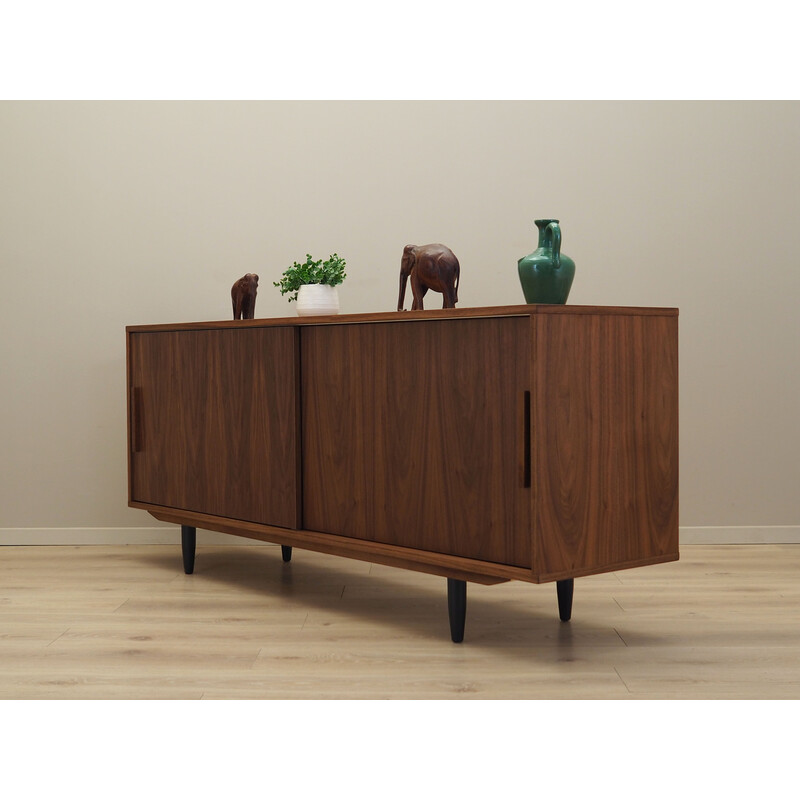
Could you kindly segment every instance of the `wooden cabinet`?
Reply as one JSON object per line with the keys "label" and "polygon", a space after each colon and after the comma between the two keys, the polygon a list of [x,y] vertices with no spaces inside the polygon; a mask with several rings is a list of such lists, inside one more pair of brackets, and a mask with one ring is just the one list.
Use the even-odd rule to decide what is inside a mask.
{"label": "wooden cabinet", "polygon": [[447,576],[452,633],[457,642],[463,634],[465,581],[557,581],[561,619],[569,619],[574,577],[678,559],[677,310],[525,305],[509,307],[128,327],[129,504],[182,526],[193,564],[193,529],[199,527],[280,543],[286,560],[295,546]]}

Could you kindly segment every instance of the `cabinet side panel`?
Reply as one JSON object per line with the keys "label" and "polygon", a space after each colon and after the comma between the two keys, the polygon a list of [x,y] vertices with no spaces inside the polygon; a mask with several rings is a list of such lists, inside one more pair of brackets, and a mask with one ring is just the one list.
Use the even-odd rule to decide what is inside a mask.
{"label": "cabinet side panel", "polygon": [[183,509],[229,518],[293,528],[298,526],[296,330],[287,328],[150,332],[131,334],[131,381],[138,398],[136,428],[139,445],[131,458],[131,499],[138,502]]}
{"label": "cabinet side panel", "polygon": [[537,373],[534,418],[535,479],[538,487],[535,514],[539,579],[576,571],[613,569],[617,565],[678,555],[678,371],[677,316],[543,315],[538,317],[535,368]]}

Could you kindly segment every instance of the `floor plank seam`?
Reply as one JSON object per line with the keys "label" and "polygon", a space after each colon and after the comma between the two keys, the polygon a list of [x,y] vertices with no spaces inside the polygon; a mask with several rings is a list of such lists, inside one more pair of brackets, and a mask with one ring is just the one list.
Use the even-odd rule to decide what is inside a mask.
{"label": "floor plank seam", "polygon": [[614,670],[617,676],[622,683],[628,693],[628,694],[632,694],[631,690],[630,689],[625,681],[620,674],[616,667],[614,667]]}
{"label": "floor plank seam", "polygon": [[70,629],[71,628],[68,628],[65,630],[57,636],[50,642],[45,647],[49,647],[68,633],[69,633]]}

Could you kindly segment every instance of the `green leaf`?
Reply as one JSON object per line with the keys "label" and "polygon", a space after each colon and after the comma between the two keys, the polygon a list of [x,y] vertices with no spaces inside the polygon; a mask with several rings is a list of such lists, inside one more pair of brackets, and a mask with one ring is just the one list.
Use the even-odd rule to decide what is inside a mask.
{"label": "green leaf", "polygon": [[280,281],[274,282],[274,286],[278,287],[282,295],[289,294],[289,302],[296,300],[300,286],[308,284],[324,284],[332,286],[336,286],[342,283],[346,277],[345,269],[346,265],[346,260],[335,253],[329,256],[327,260],[314,260],[311,254],[306,254],[306,261],[302,264],[295,261],[292,266],[285,270]]}

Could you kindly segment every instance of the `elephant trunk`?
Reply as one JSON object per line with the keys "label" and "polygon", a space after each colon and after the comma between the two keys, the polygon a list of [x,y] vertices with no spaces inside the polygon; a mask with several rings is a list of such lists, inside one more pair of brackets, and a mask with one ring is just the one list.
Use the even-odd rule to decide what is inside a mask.
{"label": "elephant trunk", "polygon": [[412,245],[405,245],[401,259],[400,280],[400,287],[397,311],[403,311],[405,292],[408,278],[411,273],[415,263],[416,246]]}
{"label": "elephant trunk", "polygon": [[405,292],[408,278],[408,274],[401,269],[399,295],[397,311],[403,311]]}

